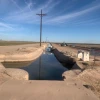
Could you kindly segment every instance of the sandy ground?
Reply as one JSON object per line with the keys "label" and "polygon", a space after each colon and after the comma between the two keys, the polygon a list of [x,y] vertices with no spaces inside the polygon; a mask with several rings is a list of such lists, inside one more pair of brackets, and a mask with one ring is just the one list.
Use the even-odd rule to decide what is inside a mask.
{"label": "sandy ground", "polygon": [[83,72],[79,74],[77,78],[83,81],[84,86],[85,86],[89,89],[93,91],[95,95],[96,94],[100,99],[100,67],[93,69],[87,69],[83,71]]}
{"label": "sandy ground", "polygon": [[38,43],[34,44],[30,44],[22,45],[6,46],[0,46],[0,62],[6,62],[13,61],[11,62],[18,61],[30,61],[36,59],[33,57],[37,56],[41,56],[40,55],[43,51],[44,45],[45,45],[44,43],[40,49],[40,47]]}
{"label": "sandy ground", "polygon": [[[82,81],[85,86],[89,89],[92,90],[100,99],[100,61],[95,62],[95,65],[93,61],[87,62],[79,61],[77,58],[77,52],[78,50],[74,48],[68,47],[69,46],[65,47],[61,47],[60,45],[54,44],[53,43],[54,48],[55,48],[59,51],[65,56],[68,56],[73,57],[77,60],[76,61],[78,67],[75,68],[80,68],[82,72],[77,75],[77,78]],[[73,78],[75,76],[75,74],[71,72],[67,73],[66,71],[66,77],[68,78],[67,74],[68,75],[72,75]],[[75,70],[77,69],[72,69]]]}
{"label": "sandy ground", "polygon": [[[30,44],[20,45],[6,46],[0,46],[0,62],[3,62],[7,61],[10,62],[8,61],[14,62],[12,61],[17,61],[18,64],[18,61],[31,61],[39,57],[43,51],[42,47],[41,49],[38,43],[35,44]],[[15,71],[18,71],[13,69],[12,69],[9,71],[8,70],[4,68],[4,66],[0,63],[0,84],[6,81],[7,79],[8,81],[10,77],[5,70],[4,72],[2,71],[1,73],[2,68],[4,70],[5,69],[6,70],[12,74],[16,73],[17,74],[19,73]],[[24,72],[20,72],[19,74],[23,73]],[[44,46],[44,44],[41,45]]]}
{"label": "sandy ground", "polygon": [[53,44],[54,48],[58,48],[56,49],[63,53],[70,55],[72,55],[76,57],[77,55],[77,49],[74,49],[68,46],[64,47],[61,46],[57,44]]}
{"label": "sandy ground", "polygon": [[[12,80],[10,77],[10,76],[5,73],[2,73],[0,77],[0,79],[2,79],[1,83],[0,84],[0,100],[34,100],[32,99],[37,100],[99,100],[99,99],[91,90],[87,89],[79,79],[80,78],[69,78],[65,81],[44,81],[46,80],[42,81],[43,80],[39,81],[28,81],[22,80],[24,81]],[[21,48],[25,48],[21,46],[16,47],[16,45],[14,50],[13,48],[13,50],[9,48],[9,50],[4,52],[5,51],[1,50],[2,53],[7,53],[8,51],[11,52],[10,50],[12,50],[12,52],[13,52],[21,47]],[[29,45],[26,47],[30,47]],[[36,48],[38,48],[37,45]],[[7,48],[6,46],[5,48]]]}
{"label": "sandy ground", "polygon": [[[61,47],[61,46],[57,44],[54,44],[52,45],[60,51],[66,54],[67,55],[74,56],[72,57],[77,57],[78,50],[82,50],[82,49],[80,49],[73,47],[65,46],[67,47]],[[100,60],[100,53],[98,49],[98,52],[95,52],[96,57],[95,58],[95,59]],[[94,53],[90,51],[89,50],[90,54],[90,60],[93,61],[94,59]],[[83,50],[83,51],[87,51],[85,50]]]}
{"label": "sandy ground", "polygon": [[73,81],[64,82],[60,81],[17,81],[11,80],[6,82],[0,86],[0,99],[3,100],[99,100],[92,92],[81,85],[80,83]]}
{"label": "sandy ground", "polygon": [[95,59],[99,59],[98,60],[94,62],[94,56],[90,54],[90,61],[89,62],[85,62],[85,64],[84,62],[80,61],[77,57],[77,54],[79,49],[73,48],[68,46],[64,47],[61,46],[57,44],[53,44],[54,48],[57,48],[57,50],[66,56],[70,56],[70,57],[74,58],[81,63],[83,63],[86,65],[88,65],[86,66],[84,66],[84,67],[88,68],[86,67],[89,66],[89,67],[100,66],[100,57],[98,52],[98,56],[95,57]]}
{"label": "sandy ground", "polygon": [[38,43],[34,44],[28,44],[20,45],[6,46],[0,46],[0,54],[9,54],[22,53],[34,51],[38,48],[40,47]]}

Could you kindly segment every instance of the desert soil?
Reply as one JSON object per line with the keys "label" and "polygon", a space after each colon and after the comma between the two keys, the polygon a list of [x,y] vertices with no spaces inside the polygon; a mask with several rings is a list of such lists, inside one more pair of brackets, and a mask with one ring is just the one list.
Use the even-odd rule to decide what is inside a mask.
{"label": "desert soil", "polygon": [[[24,81],[13,80],[5,73],[1,73],[0,79],[2,79],[0,86],[0,99],[3,100],[34,100],[32,99],[39,100],[99,100],[99,99],[92,91],[88,89],[84,86],[82,81],[81,80],[82,77],[76,78],[69,78],[65,81],[41,81],[43,80],[39,81],[32,80]],[[14,47],[12,50],[10,46],[9,49],[4,51],[2,50],[1,49],[1,53],[5,53],[4,54],[8,52],[15,53],[20,51],[18,50],[22,50],[23,53],[23,49],[22,48],[28,47],[28,49],[26,50],[32,51],[29,48],[31,47],[28,45],[21,46],[23,45],[17,47],[16,46],[12,46]],[[59,46],[60,49],[59,50],[63,51],[65,47],[63,48],[62,48]],[[35,49],[40,47],[36,45]],[[10,51],[11,49],[12,51],[12,52]],[[7,48],[6,46],[5,48]],[[70,52],[70,49],[69,50]]]}
{"label": "desert soil", "polygon": [[20,45],[6,46],[0,46],[0,62],[11,62],[26,61],[31,61],[35,59],[34,57],[37,56],[36,58],[41,55],[42,51],[43,53],[43,49],[45,45],[46,44],[42,44],[41,48],[40,49],[39,43],[35,43],[33,44],[28,44]]}
{"label": "desert soil", "polygon": [[[89,51],[90,53],[90,61],[93,61],[94,59],[94,52],[95,54],[95,59],[99,61],[100,61],[100,45],[98,45],[98,49],[93,52],[90,48],[89,50],[88,47],[92,47],[91,45],[89,46],[88,44],[87,49],[85,45],[84,44],[85,48],[85,49],[81,47],[83,46],[77,47],[72,47],[68,46],[64,47],[60,46],[60,44],[54,44],[52,45],[56,48],[61,52],[65,53],[66,55],[70,55],[76,57],[77,57],[77,54],[78,50]],[[94,47],[94,46],[93,45],[93,47]]]}
{"label": "desert soil", "polygon": [[[83,82],[84,86],[87,86],[85,87],[91,90],[100,98],[100,61],[96,61],[94,65],[94,61],[89,60],[91,61],[87,62],[80,61],[77,59],[77,55],[78,49],[70,47],[69,46],[63,47],[57,44],[53,44],[54,49],[55,48],[65,56],[67,56],[74,57],[82,72],[78,75],[77,74],[77,79],[81,80]],[[92,57],[93,56],[90,56],[90,60]],[[100,57],[99,55],[98,59]]]}
{"label": "desert soil", "polygon": [[29,44],[19,45],[5,46],[0,46],[0,54],[10,54],[23,53],[27,52],[28,53],[33,51],[34,52],[37,48],[41,47],[39,45],[39,43],[34,43],[36,44]]}
{"label": "desert soil", "polygon": [[6,81],[4,84],[0,85],[0,99],[3,100],[34,100],[32,99],[37,100],[100,100],[93,94],[94,93],[84,87],[78,82],[72,81],[69,80],[68,82],[60,81],[41,81],[43,80],[39,81],[22,81],[8,80],[10,81]]}

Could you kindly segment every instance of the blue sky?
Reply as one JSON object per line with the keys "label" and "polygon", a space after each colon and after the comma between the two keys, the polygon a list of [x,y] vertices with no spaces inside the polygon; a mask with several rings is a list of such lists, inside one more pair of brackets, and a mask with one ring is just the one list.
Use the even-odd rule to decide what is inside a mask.
{"label": "blue sky", "polygon": [[40,27],[40,17],[35,14],[40,13],[40,12],[42,8],[43,12],[47,14],[47,16],[43,17],[43,33],[42,40],[45,41],[47,37],[48,42],[49,41],[58,42],[63,42],[88,43],[100,43],[100,0],[0,0],[0,39],[5,40],[12,40],[31,41],[39,41]]}

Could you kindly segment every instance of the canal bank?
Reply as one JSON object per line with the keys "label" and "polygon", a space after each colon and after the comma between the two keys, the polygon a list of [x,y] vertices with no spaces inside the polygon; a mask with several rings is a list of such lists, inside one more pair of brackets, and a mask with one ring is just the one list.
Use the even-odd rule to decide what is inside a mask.
{"label": "canal bank", "polygon": [[65,56],[62,52],[58,51],[56,48],[52,50],[52,51],[59,62],[64,66],[69,69],[71,69],[76,62],[77,61],[73,58],[69,56]]}
{"label": "canal bank", "polygon": [[[14,78],[15,76],[15,79],[20,79],[18,80],[23,79],[28,80],[28,79],[31,80],[63,80],[62,74],[66,71],[67,71],[67,68],[65,68],[61,65],[62,64],[58,62],[53,53],[50,52],[50,46],[48,45],[46,49],[44,49],[42,54],[36,59],[31,62],[30,61],[28,65],[25,65],[21,64],[21,63],[21,61],[19,65],[19,62],[12,63],[10,62],[6,62],[2,64],[4,65],[8,68],[6,68],[8,74]],[[22,65],[24,66],[22,67],[21,65]],[[22,63],[24,63],[23,61]],[[10,66],[11,64],[11,68]],[[20,68],[19,66],[20,64]],[[17,70],[17,74],[16,72]],[[22,70],[22,74],[21,72]],[[25,78],[24,76],[25,74]],[[38,52],[39,54],[39,51]],[[21,77],[22,75],[22,78]]]}
{"label": "canal bank", "polygon": [[64,68],[60,62],[58,62],[58,61],[55,57],[53,53],[46,51],[43,52],[43,53],[39,58],[32,62],[29,66],[23,67],[21,68],[24,70],[28,72],[29,74],[29,79],[32,80],[63,80],[62,74],[66,71],[67,71],[67,68]]}
{"label": "canal bank", "polygon": [[[3,62],[3,63],[5,66],[4,62],[7,63],[12,64],[13,62],[13,67],[12,65],[11,68],[9,65],[9,68],[4,68],[6,67],[1,64],[0,65],[0,79],[1,77],[0,81],[2,81],[2,80],[4,81],[6,80],[3,80],[7,75],[7,80],[11,79],[24,80],[29,80],[29,73],[26,71],[20,68],[15,68],[14,64],[17,64],[15,63],[20,64],[18,63],[22,64],[22,61],[24,61],[23,64],[24,62],[26,67],[26,63],[25,62],[27,61],[28,66],[31,62],[32,61],[36,59],[42,54],[44,50],[46,45],[42,45],[42,47],[40,47],[36,44],[33,44],[29,45],[23,45],[13,46],[7,47],[9,46],[5,47],[4,45],[3,49],[4,48],[8,48],[9,54],[6,49],[4,51],[1,49],[0,53],[1,52],[3,54],[0,54],[0,61]],[[33,46],[35,47],[32,47]],[[2,56],[3,55],[5,56]]]}
{"label": "canal bank", "polygon": [[[8,100],[6,99],[13,100],[34,100],[32,99],[39,100],[57,100],[77,100],[100,100],[93,94],[94,93],[83,86],[82,82],[81,82],[75,78],[67,77],[67,80],[63,81],[62,81],[59,79],[58,78],[59,75],[61,79],[62,73],[67,72],[67,73],[70,71],[64,70],[65,69],[65,68],[60,64],[52,53],[45,52],[39,57],[41,58],[36,59],[36,60],[35,64],[34,62],[30,65],[23,68],[22,69],[22,70],[26,70],[25,72],[29,73],[31,77],[29,78],[35,78],[35,80],[30,80],[26,81],[23,79],[18,80],[20,79],[15,80],[11,79],[4,81],[0,86],[0,98],[3,100]],[[19,68],[14,74],[16,75],[19,71],[20,74]],[[34,77],[33,73],[37,73],[36,77]],[[4,71],[3,67],[2,69],[2,73]],[[48,82],[48,78],[49,76],[49,80]],[[53,77],[54,79],[51,78]],[[41,81],[38,80],[40,79]],[[44,62],[43,60],[44,58]],[[37,64],[37,68],[36,66]],[[39,73],[40,72],[42,73]],[[68,74],[67,75],[68,77]],[[58,81],[59,80],[61,81]]]}
{"label": "canal bank", "polygon": [[[44,48],[45,50],[46,45],[47,44],[45,44],[40,47],[36,45],[37,46],[35,46],[31,44],[32,45],[27,45],[23,46],[25,45],[14,46],[10,46],[7,52],[6,48],[7,50],[7,47],[2,47],[1,51],[0,52],[1,52],[0,55],[0,62],[19,62],[32,61],[39,57],[43,52]],[[5,52],[4,53],[2,49],[4,49]],[[11,48],[13,49],[10,49]]]}
{"label": "canal bank", "polygon": [[[76,80],[80,80],[85,87],[90,90],[94,92],[94,94],[100,98],[100,76],[99,78],[100,74],[100,64],[98,64],[98,66],[97,66],[93,64],[92,66],[91,62],[84,62],[80,61],[75,57],[78,57],[74,55],[74,49],[73,51],[71,47],[71,50],[70,47],[61,47],[61,46],[57,44],[53,44],[54,50],[55,51],[53,51],[56,57],[62,64],[63,65],[67,68],[70,63],[71,67],[70,65],[68,69],[71,69],[69,70],[65,72],[64,72],[62,76],[64,77],[64,81],[67,81],[75,79]],[[73,57],[75,58],[73,61]],[[73,53],[73,54],[71,53],[72,51]],[[72,58],[72,60],[69,59]],[[72,62],[74,61],[75,63]],[[72,56],[73,55],[75,56]]]}

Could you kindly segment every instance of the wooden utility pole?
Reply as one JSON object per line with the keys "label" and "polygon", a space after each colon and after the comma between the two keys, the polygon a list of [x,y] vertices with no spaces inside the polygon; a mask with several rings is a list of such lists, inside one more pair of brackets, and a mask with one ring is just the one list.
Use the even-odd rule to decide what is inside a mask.
{"label": "wooden utility pole", "polygon": [[41,47],[42,35],[42,17],[47,15],[45,14],[43,14],[42,11],[42,9],[40,14],[35,14],[38,15],[41,17],[40,24],[40,45]]}

